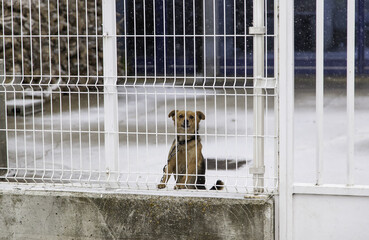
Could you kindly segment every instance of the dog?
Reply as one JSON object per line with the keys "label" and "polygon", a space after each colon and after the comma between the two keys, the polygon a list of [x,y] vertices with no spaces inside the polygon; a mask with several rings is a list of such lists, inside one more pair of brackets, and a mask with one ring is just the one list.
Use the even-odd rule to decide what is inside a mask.
{"label": "dog", "polygon": [[[174,140],[168,155],[167,165],[164,166],[163,171],[163,176],[160,183],[157,187],[160,189],[165,188],[170,177],[173,173],[176,183],[175,189],[201,189],[205,190],[205,172],[206,168],[205,164],[205,160],[202,154],[202,148],[201,139],[198,133],[200,120],[205,120],[205,115],[200,111],[192,112],[194,111],[186,111],[172,110],[167,117],[172,118],[177,136]],[[220,180],[218,180],[215,185],[209,190],[219,190],[223,189],[224,183]]]}

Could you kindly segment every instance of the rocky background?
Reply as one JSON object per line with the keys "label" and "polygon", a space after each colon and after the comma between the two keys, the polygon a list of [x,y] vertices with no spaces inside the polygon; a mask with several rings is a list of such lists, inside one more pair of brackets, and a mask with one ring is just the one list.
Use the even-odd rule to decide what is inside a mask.
{"label": "rocky background", "polygon": [[102,14],[101,0],[76,1],[72,0],[12,0],[1,1],[0,34],[4,36],[0,38],[0,59],[5,59],[7,81],[12,80],[12,74],[24,76],[20,81],[24,84],[52,84],[59,83],[59,86],[70,89],[87,84],[92,87],[96,84],[101,85],[103,79],[97,76],[103,76],[103,63]]}

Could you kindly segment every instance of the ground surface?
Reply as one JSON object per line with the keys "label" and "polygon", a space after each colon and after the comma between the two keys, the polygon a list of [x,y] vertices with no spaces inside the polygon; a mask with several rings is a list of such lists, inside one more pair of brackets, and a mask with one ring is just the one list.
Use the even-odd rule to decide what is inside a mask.
{"label": "ground surface", "polygon": [[[347,167],[346,163],[347,155],[347,128],[346,105],[346,89],[325,89],[324,112],[324,155],[323,171],[322,175],[323,179],[322,183],[339,184],[343,184],[347,182]],[[316,159],[316,135],[315,94],[315,90],[297,90],[295,98],[295,166],[295,178],[296,182],[303,182],[314,183],[315,179]],[[356,184],[369,184],[369,175],[367,174],[369,170],[369,114],[369,93],[368,88],[356,89],[355,104],[355,167],[354,178]]]}
{"label": "ground surface", "polygon": [[[175,137],[173,123],[167,114],[174,109],[186,109],[194,111],[202,111],[207,117],[201,122],[199,133],[202,139],[204,157],[207,159],[207,184],[209,189],[219,179],[225,181],[231,191],[245,191],[253,186],[252,177],[248,172],[253,156],[253,140],[252,91],[247,89],[247,98],[244,89],[217,90],[200,88],[196,89],[140,87],[126,88],[120,87],[118,103],[119,143],[119,160],[117,167],[121,174],[117,177],[130,188],[143,187],[155,188],[161,177],[163,167],[166,163],[169,149]],[[104,175],[106,165],[104,148],[104,110],[103,95],[90,91],[90,97],[85,93],[66,95],[55,95],[51,102],[46,102],[43,107],[44,111],[24,117],[12,115],[8,117],[8,128],[13,129],[8,133],[9,165],[22,170],[12,173],[19,177],[25,176],[29,177],[61,179],[86,179],[95,180],[105,177],[97,175],[99,171]],[[265,157],[267,168],[267,185],[274,187],[274,153],[275,136],[273,103],[274,99],[271,94],[268,98],[267,124],[265,142],[266,146]]]}
{"label": "ground surface", "polygon": [[[251,89],[247,91],[248,97],[245,97],[245,90],[228,89],[226,98],[224,90],[205,89],[141,88],[119,88],[118,114],[119,130],[119,160],[117,164],[120,174],[116,176],[127,188],[154,188],[160,180],[170,146],[174,138],[172,121],[167,115],[172,109],[183,109],[203,111],[207,118],[201,124],[200,134],[203,144],[203,156],[208,159],[207,186],[211,187],[218,178],[226,182],[229,191],[244,191],[252,189],[253,182],[248,170],[253,160],[253,118]],[[104,110],[103,95],[91,91],[89,99],[86,93],[59,96],[57,93],[51,102],[45,102],[44,111],[26,117],[16,116],[8,116],[8,123],[8,149],[9,167],[21,169],[10,173],[19,177],[30,177],[39,179],[70,180],[68,179],[103,180],[106,165],[104,147]],[[323,183],[346,183],[346,106],[345,89],[327,89],[325,93],[324,116],[324,160]],[[315,182],[315,150],[316,134],[314,90],[300,90],[296,90],[295,114],[295,178],[297,182]],[[369,168],[369,124],[369,92],[362,89],[356,92],[355,141],[355,179],[357,184],[369,184],[368,172]],[[274,188],[275,150],[274,99],[273,95],[268,95],[266,121],[265,152],[266,184],[270,189]]]}

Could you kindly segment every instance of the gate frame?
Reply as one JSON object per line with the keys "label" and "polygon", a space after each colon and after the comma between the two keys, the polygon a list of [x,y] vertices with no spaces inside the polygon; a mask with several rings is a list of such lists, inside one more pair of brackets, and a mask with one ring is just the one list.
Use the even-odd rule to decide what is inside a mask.
{"label": "gate frame", "polygon": [[293,159],[294,147],[293,136],[294,130],[293,126],[294,98],[294,0],[279,0],[278,14],[279,32],[278,38],[279,38],[278,52],[279,58],[279,72],[278,76],[279,82],[279,130],[279,194],[276,207],[276,233],[275,235],[277,239],[289,240],[293,239],[292,205],[293,183]]}

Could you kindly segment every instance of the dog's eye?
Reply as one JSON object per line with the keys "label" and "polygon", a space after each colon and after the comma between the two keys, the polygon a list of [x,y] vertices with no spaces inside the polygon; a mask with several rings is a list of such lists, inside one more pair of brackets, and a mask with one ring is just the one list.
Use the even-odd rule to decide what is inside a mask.
{"label": "dog's eye", "polygon": [[191,115],[189,118],[192,119],[194,119],[194,116]]}
{"label": "dog's eye", "polygon": [[183,118],[184,116],[183,115],[179,115],[179,118]]}

